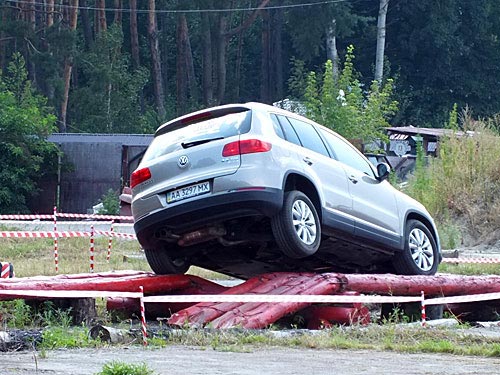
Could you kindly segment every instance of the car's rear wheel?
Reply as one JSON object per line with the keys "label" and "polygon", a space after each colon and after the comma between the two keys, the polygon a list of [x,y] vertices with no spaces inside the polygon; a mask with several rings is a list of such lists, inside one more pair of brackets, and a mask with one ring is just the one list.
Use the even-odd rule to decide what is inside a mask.
{"label": "car's rear wheel", "polygon": [[183,258],[172,258],[168,255],[164,249],[144,249],[145,254],[148,262],[152,270],[157,274],[184,274],[189,269],[190,265],[187,259]]}
{"label": "car's rear wheel", "polygon": [[285,255],[291,258],[298,259],[313,255],[319,248],[321,236],[321,226],[315,206],[305,194],[299,191],[290,191],[285,194],[283,206],[281,210],[271,221],[273,233],[276,241],[278,245]]}
{"label": "car's rear wheel", "polygon": [[437,246],[434,237],[423,223],[417,220],[408,220],[405,233],[405,246],[403,251],[396,254],[393,259],[393,263],[396,273],[400,274],[415,275],[432,275],[436,273],[439,262],[439,256]]}

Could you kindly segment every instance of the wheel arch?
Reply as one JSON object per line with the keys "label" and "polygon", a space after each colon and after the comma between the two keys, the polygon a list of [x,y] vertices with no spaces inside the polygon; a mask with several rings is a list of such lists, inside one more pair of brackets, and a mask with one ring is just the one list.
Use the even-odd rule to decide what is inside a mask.
{"label": "wheel arch", "polygon": [[[436,228],[432,221],[427,217],[417,212],[412,211],[408,213],[407,213],[405,221],[405,227],[409,220],[416,220],[420,221],[423,225],[427,226],[426,227],[433,236],[435,241],[438,248],[438,252],[441,253],[440,243],[439,240],[439,236]],[[404,237],[403,235],[403,239],[404,241]],[[404,242],[403,245],[404,247]]]}
{"label": "wheel arch", "polygon": [[292,172],[287,175],[285,179],[283,187],[283,191],[286,192],[294,190],[298,190],[302,192],[307,195],[314,205],[318,214],[321,222],[322,220],[322,208],[321,199],[317,189],[313,182],[311,182],[308,178],[301,174]]}

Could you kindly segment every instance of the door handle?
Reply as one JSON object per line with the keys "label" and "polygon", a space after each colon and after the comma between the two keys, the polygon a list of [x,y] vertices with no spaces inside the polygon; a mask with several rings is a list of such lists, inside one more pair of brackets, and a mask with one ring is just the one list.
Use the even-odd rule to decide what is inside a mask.
{"label": "door handle", "polygon": [[353,175],[349,176],[348,178],[352,183],[356,184],[358,181],[358,179]]}
{"label": "door handle", "polygon": [[304,156],[303,161],[310,166],[314,163],[313,162],[309,157],[305,157]]}

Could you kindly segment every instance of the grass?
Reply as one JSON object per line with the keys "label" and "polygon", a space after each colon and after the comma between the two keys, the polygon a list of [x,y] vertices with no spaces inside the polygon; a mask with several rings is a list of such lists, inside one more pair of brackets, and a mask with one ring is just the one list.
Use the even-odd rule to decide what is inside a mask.
{"label": "grass", "polygon": [[[55,271],[54,244],[52,239],[7,238],[0,240],[0,261],[13,263],[16,277],[24,277],[44,275],[49,276],[59,274],[70,274],[90,272],[90,240],[86,238],[64,238],[58,239],[58,272]],[[141,247],[137,241],[118,239],[113,239],[109,262],[107,261],[108,247],[108,238],[97,237],[94,244],[94,272],[102,272],[122,270],[128,270],[151,271]],[[227,276],[197,267],[191,267],[188,273],[205,278],[218,279],[229,279]]]}
{"label": "grass", "polygon": [[500,264],[471,264],[463,263],[459,264],[447,263],[440,263],[438,271],[441,273],[447,273],[465,275],[473,276],[474,275],[500,275]]}
{"label": "grass", "polygon": [[131,364],[119,361],[114,361],[104,365],[102,371],[94,375],[153,375],[154,373],[145,363],[139,364]]}
{"label": "grass", "polygon": [[[312,334],[306,331],[296,331],[283,335],[270,330],[249,331],[243,330],[191,330],[187,329],[176,335],[168,335],[168,339],[164,339],[165,345],[183,345],[203,347],[221,351],[248,352],[256,348],[273,347],[307,348],[320,349],[352,349],[387,350],[412,353],[420,352],[439,353],[446,353],[458,355],[474,355],[496,357],[500,357],[500,338],[489,338],[464,334],[462,330],[390,324],[378,325],[343,327],[335,327]],[[157,339],[156,343],[160,344],[161,340]]]}

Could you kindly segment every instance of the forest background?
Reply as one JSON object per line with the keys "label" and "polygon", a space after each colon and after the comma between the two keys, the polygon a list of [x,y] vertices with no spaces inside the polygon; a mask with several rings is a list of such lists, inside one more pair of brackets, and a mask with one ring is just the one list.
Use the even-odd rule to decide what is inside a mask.
{"label": "forest background", "polygon": [[[273,103],[287,98],[305,102],[309,116],[349,137],[362,134],[365,139],[375,136],[373,131],[386,126],[412,125],[423,127],[441,127],[450,125],[450,111],[456,114],[467,108],[467,118],[494,118],[500,111],[500,2],[496,0],[241,0],[0,0],[0,213],[26,212],[26,198],[36,192],[36,180],[55,169],[51,155],[58,151],[43,138],[53,132],[128,133],[151,133],[163,122],[193,110],[224,103],[254,101]],[[436,207],[433,213],[442,213],[442,207]],[[491,150],[485,152],[485,159],[492,155]],[[495,127],[498,121],[487,121]],[[451,200],[438,198],[440,203]]]}

